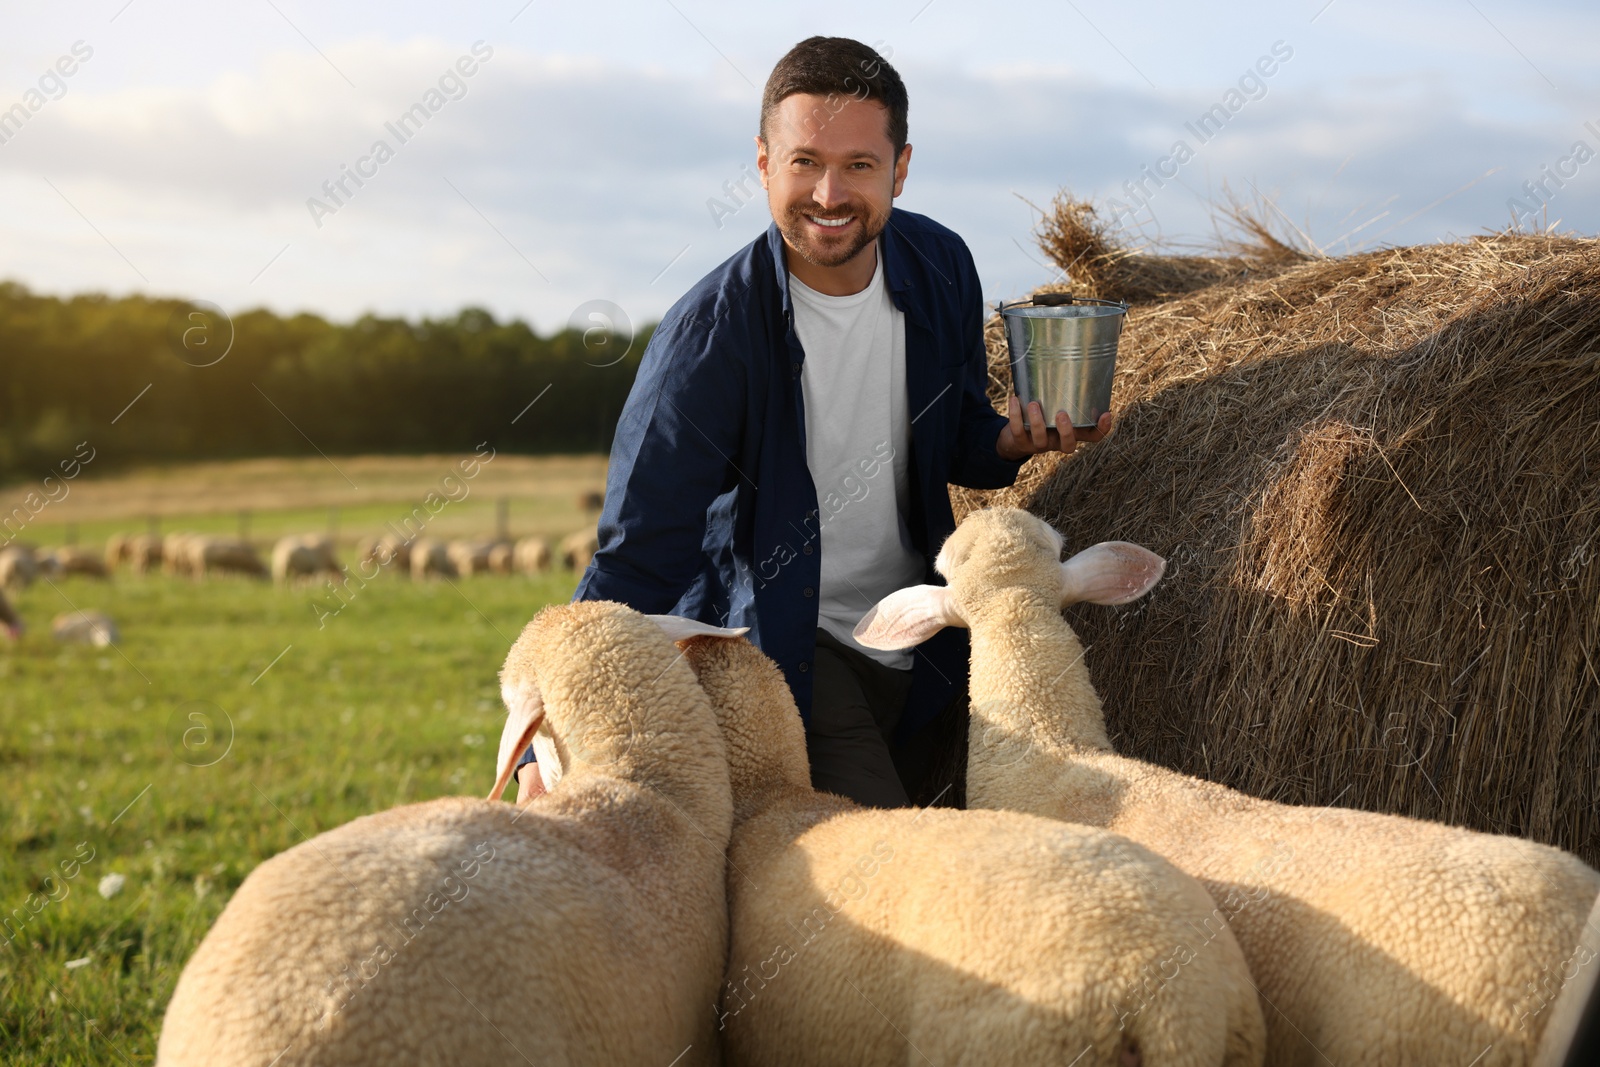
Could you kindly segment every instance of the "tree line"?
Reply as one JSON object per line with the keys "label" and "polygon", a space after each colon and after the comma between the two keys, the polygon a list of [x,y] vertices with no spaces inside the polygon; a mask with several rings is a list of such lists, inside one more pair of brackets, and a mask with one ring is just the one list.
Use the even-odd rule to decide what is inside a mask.
{"label": "tree line", "polygon": [[483,309],[467,308],[452,317],[414,321],[368,315],[343,325],[307,313],[284,317],[262,308],[229,316],[215,306],[141,296],[114,298],[96,294],[62,297],[34,294],[15,282],[0,282],[0,482],[48,473],[82,441],[92,441],[105,468],[141,462],[304,454],[464,452],[486,441],[499,451],[530,453],[606,451],[648,337],[648,328],[632,339],[605,329],[603,315],[586,334],[570,329],[544,338],[520,320],[500,322]]}

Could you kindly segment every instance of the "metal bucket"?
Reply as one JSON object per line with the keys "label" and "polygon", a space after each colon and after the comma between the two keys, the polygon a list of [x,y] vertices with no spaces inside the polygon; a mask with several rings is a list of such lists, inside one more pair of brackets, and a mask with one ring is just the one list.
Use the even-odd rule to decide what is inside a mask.
{"label": "metal bucket", "polygon": [[1021,400],[1025,423],[1030,402],[1038,400],[1051,427],[1057,410],[1067,412],[1075,428],[1092,428],[1109,408],[1118,342],[1128,305],[1120,302],[1074,296],[1064,293],[1036,294],[1032,300],[995,305],[1004,325],[1015,391]]}

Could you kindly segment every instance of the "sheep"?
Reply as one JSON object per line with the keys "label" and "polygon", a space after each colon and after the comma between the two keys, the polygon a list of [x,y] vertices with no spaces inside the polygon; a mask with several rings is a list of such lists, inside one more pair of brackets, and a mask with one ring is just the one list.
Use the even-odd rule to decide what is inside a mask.
{"label": "sheep", "polygon": [[14,590],[25,589],[38,577],[40,569],[34,551],[25,545],[12,544],[0,549],[0,587]]}
{"label": "sheep", "polygon": [[162,538],[152,535],[136,535],[128,539],[127,557],[131,570],[137,574],[147,574],[160,567],[164,559],[164,544]]}
{"label": "sheep", "polygon": [[411,570],[411,562],[412,541],[392,534],[385,534],[379,537],[365,539],[358,545],[357,554],[359,563],[364,564],[375,562],[381,567],[393,567],[397,573],[409,574]]}
{"label": "sheep", "polygon": [[319,574],[341,574],[333,542],[323,535],[302,535],[281,538],[274,546],[271,557],[271,573],[275,582],[281,585],[296,579],[310,579]]}
{"label": "sheep", "polygon": [[446,546],[446,552],[458,575],[464,577],[489,572],[489,554],[492,547],[490,543],[460,540],[452,540]]}
{"label": "sheep", "polygon": [[972,513],[942,547],[935,568],[950,584],[901,590],[877,604],[856,629],[857,639],[872,648],[909,648],[948,624],[972,629],[968,803],[1106,827],[1163,854],[1209,887],[1238,937],[1268,1011],[1268,1061],[1277,1064],[1526,1064],[1546,1022],[1538,984],[1571,958],[1600,885],[1600,875],[1567,853],[1543,845],[1398,816],[1272,803],[1114,753],[1078,640],[1059,612],[1066,602],[1124,603],[1146,593],[1165,566],[1155,553],[1124,543],[1098,544],[1061,563],[1062,538],[1043,521],[1019,509],[994,509]]}
{"label": "sheep", "polygon": [[598,549],[598,528],[588,528],[568,535],[560,541],[556,553],[563,567],[582,573],[588,566],[590,561]]}
{"label": "sheep", "polygon": [[10,641],[19,639],[25,629],[23,620],[8,601],[2,588],[0,591],[0,629]]}
{"label": "sheep", "polygon": [[114,621],[102,612],[91,610],[76,610],[57,615],[52,621],[52,634],[57,640],[69,643],[80,643],[103,647],[116,644],[120,639],[120,634]]}
{"label": "sheep", "polygon": [[265,578],[270,572],[249,543],[204,535],[191,535],[184,543],[187,560],[186,573],[198,579],[206,577],[214,572],[243,574],[247,576]]}
{"label": "sheep", "polygon": [[491,544],[487,556],[487,567],[489,572],[498,575],[509,575],[515,573],[514,557],[515,547],[514,543],[502,541]]}
{"label": "sheep", "polygon": [[193,575],[193,564],[190,549],[190,542],[199,535],[182,532],[175,532],[164,535],[161,539],[161,550],[160,557],[164,572],[170,575],[179,576]]}
{"label": "sheep", "polygon": [[583,512],[599,512],[604,507],[604,491],[590,490],[579,494],[576,502],[579,510]]}
{"label": "sheep", "polygon": [[47,571],[52,577],[77,575],[103,579],[109,578],[109,572],[103,559],[99,556],[73,546],[46,549],[40,556],[41,569]]}
{"label": "sheep", "polygon": [[156,1056],[163,1067],[383,1063],[704,1065],[720,1060],[712,1007],[722,975],[728,938],[724,870],[732,810],[723,743],[702,690],[674,647],[651,623],[621,605],[592,602],[547,607],[526,627],[507,657],[502,677],[515,738],[504,746],[498,785],[508,780],[518,752],[507,747],[536,733],[554,743],[565,772],[558,789],[521,808],[495,799],[442,798],[357,819],[267,860],[249,875],[182,971],[167,1011]]}
{"label": "sheep", "polygon": [[107,539],[104,555],[104,561],[108,571],[116,568],[129,561],[131,545],[131,539],[129,535],[118,533],[112,533]]}
{"label": "sheep", "polygon": [[434,575],[449,578],[456,577],[458,572],[448,553],[446,543],[425,538],[421,538],[412,543],[409,560],[411,577],[418,580]]}
{"label": "sheep", "polygon": [[537,576],[550,570],[552,559],[551,548],[548,541],[541,537],[526,537],[519,540],[514,547],[514,568],[517,573],[529,576]]}
{"label": "sheep", "polygon": [[1111,833],[1008,812],[868,809],[811,788],[801,717],[777,666],[746,640],[715,637],[716,629],[661,616],[657,619],[684,650],[719,718],[726,739],[735,806],[727,875],[733,938],[719,1021],[730,1061],[766,1064],[900,1063],[973,1064],[1260,1064],[1265,1040],[1261,1010],[1238,947],[1200,884],[1145,848]]}

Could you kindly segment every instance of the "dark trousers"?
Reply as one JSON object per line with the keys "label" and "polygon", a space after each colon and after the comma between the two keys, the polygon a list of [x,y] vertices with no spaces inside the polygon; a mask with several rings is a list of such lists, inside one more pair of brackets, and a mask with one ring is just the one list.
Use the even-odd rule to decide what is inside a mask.
{"label": "dark trousers", "polygon": [[819,628],[813,668],[813,702],[805,734],[813,784],[816,789],[843,795],[867,806],[887,808],[909,806],[908,792],[897,770],[891,748],[893,735],[900,721],[911,682],[911,671],[893,669],[846,645]]}

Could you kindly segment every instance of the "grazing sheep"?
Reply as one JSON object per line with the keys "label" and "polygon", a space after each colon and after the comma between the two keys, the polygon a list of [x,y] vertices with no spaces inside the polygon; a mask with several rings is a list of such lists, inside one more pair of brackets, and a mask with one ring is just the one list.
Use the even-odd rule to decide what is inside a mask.
{"label": "grazing sheep", "polygon": [[1112,833],[1006,812],[868,809],[811,788],[801,717],[777,666],[747,641],[693,635],[709,628],[661,617],[664,630],[677,637],[720,719],[727,744],[735,819],[727,873],[732,939],[719,1021],[730,1061],[757,1064],[1074,1064],[1101,1067],[1262,1063],[1262,1012],[1238,947],[1201,885],[1146,849]]}
{"label": "grazing sheep", "polygon": [[185,548],[188,558],[186,573],[196,578],[204,578],[214,573],[230,573],[263,578],[268,577],[269,571],[252,546],[244,542],[203,535],[193,535],[186,540]]}
{"label": "grazing sheep", "polygon": [[53,577],[77,575],[105,579],[109,578],[109,572],[103,559],[97,555],[73,546],[46,549],[39,557],[41,568]]}
{"label": "grazing sheep", "polygon": [[448,578],[456,577],[458,573],[454,563],[449,556],[447,543],[419,537],[411,546],[409,562],[411,577],[420,580],[433,575]]}
{"label": "grazing sheep", "polygon": [[[534,731],[554,742],[566,770],[558,789],[525,806],[458,797],[410,805],[356,820],[265,861],[245,880],[180,976],[165,1018],[156,1060],[165,1067],[251,1067],[374,1063],[699,1065],[719,1062],[713,1006],[725,963],[727,924],[724,867],[731,812],[725,751],[704,694],[675,648],[652,624],[619,604],[583,603],[546,608],[528,625],[508,656],[502,678],[520,744]],[[512,750],[500,769],[503,784],[518,753]]]}
{"label": "grazing sheep", "polygon": [[515,573],[515,565],[514,561],[515,545],[510,542],[495,542],[489,549],[487,560],[489,572],[498,575],[509,575]]}
{"label": "grazing sheep", "polygon": [[164,535],[161,539],[161,551],[160,556],[164,573],[175,576],[196,576],[191,551],[191,544],[199,535],[182,532],[175,532]]}
{"label": "grazing sheep", "polygon": [[34,551],[27,546],[12,544],[0,550],[0,588],[15,589],[25,589],[38,577],[40,570]]}
{"label": "grazing sheep", "polygon": [[446,552],[458,575],[464,577],[489,572],[489,556],[492,545],[488,542],[477,542],[461,540],[452,540],[446,546]]}
{"label": "grazing sheep", "polygon": [[301,535],[281,538],[274,546],[271,557],[271,573],[275,583],[284,584],[297,579],[312,579],[321,574],[339,575],[340,570],[333,542],[324,535]]}
{"label": "grazing sheep", "polygon": [[107,539],[104,555],[104,561],[108,570],[114,570],[130,560],[131,536],[120,533],[112,533]]}
{"label": "grazing sheep", "polygon": [[514,568],[517,573],[529,576],[536,576],[550,571],[552,560],[552,552],[548,541],[544,538],[531,536],[520,539],[514,547]]}
{"label": "grazing sheep", "polygon": [[113,645],[120,640],[120,634],[114,621],[102,612],[90,610],[78,610],[57,615],[52,621],[52,634],[56,639],[64,642],[89,644],[102,647]]}
{"label": "grazing sheep", "polygon": [[1116,605],[1143,595],[1163,573],[1162,560],[1136,545],[1097,544],[1062,564],[1060,535],[1041,520],[1019,509],[993,509],[970,514],[941,550],[935,567],[951,584],[901,590],[882,601],[857,627],[857,639],[875,648],[909,648],[947,624],[972,628],[969,804],[1104,826],[1156,850],[1207,884],[1237,936],[1268,1009],[1268,1061],[1277,1064],[1428,1064],[1521,1065],[1529,1062],[1548,1017],[1540,985],[1571,960],[1600,885],[1600,875],[1569,854],[1533,842],[1363,811],[1297,807],[1260,800],[1113,752],[1078,640],[1059,610],[1077,600]]}
{"label": "grazing sheep", "polygon": [[411,570],[412,541],[390,534],[386,534],[379,537],[365,539],[358,545],[357,556],[359,564],[377,563],[379,567],[391,568],[398,573],[409,574]]}
{"label": "grazing sheep", "polygon": [[557,553],[563,567],[582,573],[588,566],[592,558],[598,549],[598,528],[589,528],[568,535],[559,542]]}
{"label": "grazing sheep", "polygon": [[578,494],[577,503],[580,512],[599,512],[604,506],[604,492],[592,490]]}
{"label": "grazing sheep", "polygon": [[7,599],[2,589],[0,592],[0,630],[9,640],[17,640],[25,630],[24,622]]}
{"label": "grazing sheep", "polygon": [[162,538],[151,535],[136,535],[128,539],[127,557],[130,568],[134,573],[143,575],[158,569],[164,561],[164,543]]}

